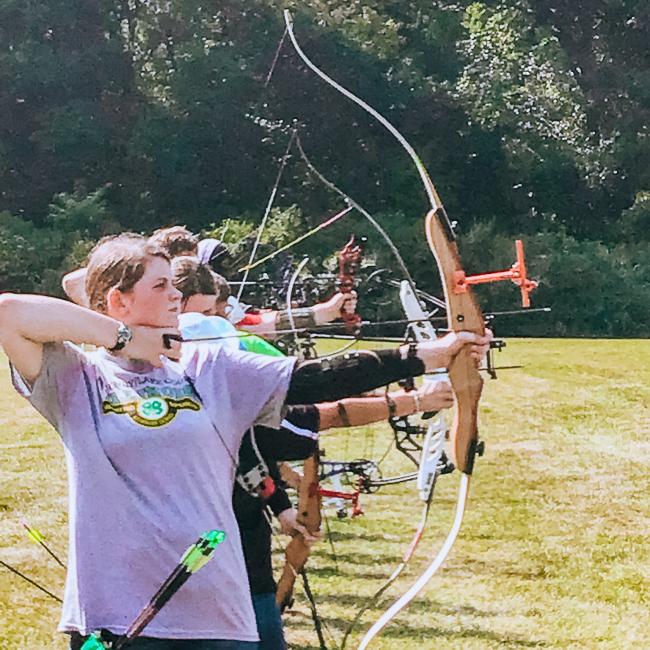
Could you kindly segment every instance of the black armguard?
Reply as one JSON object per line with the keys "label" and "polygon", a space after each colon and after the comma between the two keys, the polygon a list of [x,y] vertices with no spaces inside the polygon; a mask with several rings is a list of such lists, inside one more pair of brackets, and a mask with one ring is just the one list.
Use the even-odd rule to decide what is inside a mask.
{"label": "black armguard", "polygon": [[346,353],[335,357],[310,360],[297,363],[293,372],[286,400],[286,404],[310,404],[328,401],[335,401],[381,387],[397,381],[423,374],[425,369],[422,361],[416,357],[401,358],[399,350],[379,350]]}
{"label": "black armguard", "polygon": [[282,512],[292,506],[291,502],[284,488],[276,483],[276,489],[274,493],[267,501],[267,503],[276,517]]}

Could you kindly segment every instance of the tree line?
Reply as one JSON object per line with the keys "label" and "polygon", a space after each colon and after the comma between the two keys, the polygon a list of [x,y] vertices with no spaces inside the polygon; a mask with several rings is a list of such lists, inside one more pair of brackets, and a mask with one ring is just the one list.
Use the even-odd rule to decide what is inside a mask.
{"label": "tree line", "polygon": [[[389,118],[415,147],[429,170],[450,215],[457,222],[461,253],[469,273],[507,268],[514,259],[514,238],[525,240],[530,273],[541,280],[533,302],[554,308],[550,314],[502,320],[499,333],[535,336],[647,336],[650,331],[650,226],[649,65],[650,7],[645,0],[433,2],[429,0],[370,3],[316,0],[286,3],[267,0],[200,2],[189,0],[53,0],[38,4],[8,0],[0,6],[0,290],[59,292],[60,274],[81,263],[93,242],[103,235],[124,230],[148,231],[173,222],[219,236],[235,245],[259,223],[293,129],[297,129],[307,155],[325,176],[367,208],[395,241],[420,287],[439,292],[439,281],[421,230],[427,203],[412,163],[380,125],[306,70],[285,38],[282,8],[291,7],[302,46],[321,68]],[[275,200],[276,229],[264,241],[263,254],[339,211],[342,202],[313,176],[294,149],[288,159]],[[377,266],[397,269],[385,244],[353,214],[307,241],[296,252],[309,254],[315,269],[354,233],[368,235],[367,254]],[[487,311],[515,308],[519,299],[516,288],[497,285],[477,290]]]}

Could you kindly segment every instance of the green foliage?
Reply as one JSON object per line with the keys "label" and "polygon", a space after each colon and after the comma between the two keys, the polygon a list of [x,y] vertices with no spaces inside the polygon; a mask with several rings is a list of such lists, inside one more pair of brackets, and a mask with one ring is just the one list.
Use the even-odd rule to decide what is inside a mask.
{"label": "green foliage", "polygon": [[64,238],[63,234],[48,228],[37,228],[31,222],[5,212],[0,214],[0,291],[32,292],[40,290],[47,281],[49,270],[58,268],[61,261],[61,250]]}
{"label": "green foliage", "polygon": [[85,236],[98,238],[103,235],[119,233],[119,224],[112,218],[106,197],[107,188],[101,188],[93,192],[87,194],[78,189],[72,194],[62,193],[55,195],[50,205],[46,220],[48,225],[57,230],[69,233],[78,233]]}
{"label": "green foliage", "polygon": [[500,3],[493,8],[484,3],[474,3],[468,7],[463,24],[467,31],[467,37],[458,43],[459,51],[465,62],[464,68],[452,86],[453,95],[466,109],[470,118],[482,128],[499,134],[511,178],[516,181],[510,191],[519,203],[518,188],[526,188],[535,227],[543,227],[542,214],[550,210],[560,213],[562,222],[574,228],[574,203],[565,199],[575,193],[575,187],[583,184],[585,192],[607,184],[612,174],[611,159],[612,142],[590,130],[587,113],[588,101],[557,38],[547,30],[536,27],[530,15],[523,10]]}
{"label": "green foliage", "polygon": [[[650,337],[650,245],[646,243],[637,247],[618,245],[607,246],[601,242],[578,240],[560,231],[555,233],[543,233],[532,239],[529,251],[532,260],[536,260],[533,266],[543,279],[536,297],[536,303],[551,306],[554,311],[549,328],[544,335],[579,336],[588,333],[593,336],[620,336],[623,331],[627,337]],[[539,326],[534,330],[540,332]]]}
{"label": "green foliage", "polygon": [[[255,225],[253,219],[245,216],[236,219],[232,218],[225,218],[218,227],[213,224],[202,233],[206,237],[218,239],[226,246],[229,259],[225,267],[230,273],[235,274],[238,268],[246,264],[258,235],[259,227]],[[262,232],[255,258],[257,260],[295,239],[300,235],[302,223],[302,215],[300,209],[295,205],[284,209],[280,208],[272,208],[265,227]],[[259,269],[253,277],[259,275]]]}
{"label": "green foliage", "polygon": [[0,214],[0,291],[39,292],[61,296],[60,278],[67,272],[82,265],[89,251],[100,237],[120,230],[118,223],[111,218],[105,195],[106,189],[101,189],[85,195],[80,189],[71,194],[57,194],[50,205],[44,226],[38,228],[33,222],[5,213]]}
{"label": "green foliage", "polygon": [[299,236],[304,225],[302,216],[302,212],[297,205],[293,205],[285,209],[276,208],[272,209],[266,226],[263,233],[262,242],[270,248],[270,252],[288,243]]}
{"label": "green foliage", "polygon": [[[57,1],[39,5],[9,0],[0,5],[0,209],[20,220],[5,226],[5,268],[31,260],[24,277],[4,276],[3,287],[58,291],[58,274],[80,261],[91,242],[106,233],[126,229],[145,232],[169,223],[184,223],[196,231],[229,231],[233,268],[248,256],[246,233],[259,223],[292,127],[297,125],[309,157],[329,177],[377,216],[397,243],[419,284],[433,292],[440,289],[420,233],[426,204],[416,172],[402,150],[367,116],[303,68],[286,40],[273,64],[283,29],[282,9],[288,5],[294,12],[296,32],[306,52],[318,65],[389,118],[412,143],[428,167],[450,215],[459,222],[464,255],[473,269],[485,271],[511,263],[511,239],[522,235],[530,245],[530,265],[544,280],[537,295],[563,307],[546,324],[552,333],[639,334],[645,288],[650,152],[650,83],[645,56],[650,35],[650,10],[644,0],[550,4],[542,0],[354,2],[339,0],[294,2],[225,0],[216,6],[193,0],[138,2]],[[293,152],[281,181],[264,253],[317,223],[338,208],[331,193],[312,179]],[[295,250],[319,266],[351,233],[370,234],[353,215]],[[568,298],[572,279],[555,251],[561,250],[591,278],[579,294],[595,305],[593,312]],[[512,288],[499,286],[479,290],[490,310],[514,305]],[[381,266],[395,265],[383,243],[371,233],[367,251]],[[542,333],[541,318],[508,322],[516,333]],[[51,267],[29,257],[45,248]],[[31,253],[10,252],[20,237]],[[616,294],[608,304],[596,288]],[[635,318],[615,315],[615,305]]]}
{"label": "green foliage", "polygon": [[633,205],[629,208],[623,211],[619,225],[620,241],[625,242],[648,242],[650,239],[650,192],[646,191],[642,191],[637,194]]}

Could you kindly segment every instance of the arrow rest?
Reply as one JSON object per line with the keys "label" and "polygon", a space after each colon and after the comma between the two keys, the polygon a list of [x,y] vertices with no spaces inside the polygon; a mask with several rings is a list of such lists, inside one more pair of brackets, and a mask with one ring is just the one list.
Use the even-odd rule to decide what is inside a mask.
{"label": "arrow rest", "polygon": [[494,362],[494,350],[501,352],[506,346],[506,342],[501,339],[493,339],[490,343],[490,347],[486,356],[486,366],[485,370],[492,380],[497,378],[497,372],[496,374],[497,367]]}

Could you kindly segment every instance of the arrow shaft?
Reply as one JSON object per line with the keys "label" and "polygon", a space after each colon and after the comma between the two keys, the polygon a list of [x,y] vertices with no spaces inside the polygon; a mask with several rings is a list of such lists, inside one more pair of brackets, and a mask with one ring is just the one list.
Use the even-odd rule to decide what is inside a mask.
{"label": "arrow shaft", "polygon": [[2,560],[0,560],[0,564],[8,570],[21,578],[50,597],[55,600],[61,604],[63,604],[62,599],[55,595],[51,592],[30,578]]}

